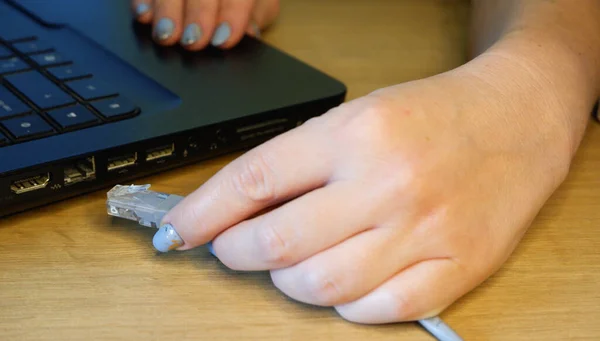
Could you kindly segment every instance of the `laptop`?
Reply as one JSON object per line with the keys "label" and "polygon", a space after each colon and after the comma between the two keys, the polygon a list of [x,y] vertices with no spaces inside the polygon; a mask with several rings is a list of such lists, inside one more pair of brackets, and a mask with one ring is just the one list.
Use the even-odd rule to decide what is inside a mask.
{"label": "laptop", "polygon": [[0,0],[0,216],[5,216],[119,184],[132,182],[136,179],[236,151],[247,150],[299,125],[308,119],[322,114],[345,101],[346,89],[343,83],[291,56],[254,38],[245,37],[237,47],[226,52],[213,48],[198,52],[187,52],[178,47],[160,47],[151,40],[151,27],[136,23],[132,18],[129,0]]}

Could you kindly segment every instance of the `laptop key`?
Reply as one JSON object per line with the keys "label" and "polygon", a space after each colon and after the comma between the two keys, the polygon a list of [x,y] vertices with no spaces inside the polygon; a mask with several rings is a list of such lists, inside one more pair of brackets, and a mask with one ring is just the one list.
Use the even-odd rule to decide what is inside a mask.
{"label": "laptop key", "polygon": [[14,43],[12,46],[22,53],[27,54],[39,53],[41,52],[50,51],[53,49],[51,45],[42,41],[38,40],[29,41]]}
{"label": "laptop key", "polygon": [[117,95],[118,93],[110,88],[110,86],[93,78],[89,78],[91,79],[86,79],[74,81],[65,84],[82,98],[87,101],[95,99]]}
{"label": "laptop key", "polygon": [[138,109],[132,102],[127,99],[123,97],[119,96],[120,97],[106,99],[94,102],[91,102],[92,106],[102,114],[106,118],[110,120],[117,120],[126,118],[134,116],[138,113]]}
{"label": "laptop key", "polygon": [[0,46],[0,58],[7,58],[12,56],[13,54],[13,52],[9,49],[3,46]]}
{"label": "laptop key", "polygon": [[49,116],[61,126],[61,128],[67,130],[82,126],[90,125],[94,123],[99,122],[98,118],[86,108],[81,105],[78,105],[70,107],[62,108],[47,112]]}
{"label": "laptop key", "polygon": [[0,75],[11,73],[19,71],[22,71],[30,69],[30,66],[23,61],[17,57],[13,57],[8,59],[0,60]]}
{"label": "laptop key", "polygon": [[31,115],[14,118],[7,120],[1,122],[7,130],[17,139],[25,139],[37,136],[43,136],[51,134],[54,132],[53,128],[47,123],[37,114],[33,114]]}
{"label": "laptop key", "polygon": [[64,81],[70,79],[83,77],[90,76],[90,74],[73,65],[68,65],[64,66],[52,67],[45,69],[49,72],[55,77],[60,80]]}
{"label": "laptop key", "polygon": [[56,52],[48,52],[46,53],[38,54],[30,56],[38,65],[43,66],[47,66],[61,64],[68,62],[63,56]]}
{"label": "laptop key", "polygon": [[6,76],[5,79],[35,104],[42,109],[48,109],[75,103],[75,99],[67,94],[47,78],[35,71],[27,72]]}
{"label": "laptop key", "polygon": [[6,118],[11,116],[23,114],[31,112],[31,108],[24,103],[6,88],[0,85],[0,119]]}

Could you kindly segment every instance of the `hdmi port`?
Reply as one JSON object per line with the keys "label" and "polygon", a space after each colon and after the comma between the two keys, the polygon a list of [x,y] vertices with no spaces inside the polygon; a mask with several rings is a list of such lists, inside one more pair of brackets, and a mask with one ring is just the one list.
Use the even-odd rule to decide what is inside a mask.
{"label": "hdmi port", "polygon": [[152,161],[164,159],[168,158],[174,155],[175,147],[174,143],[170,145],[167,145],[147,150],[146,153],[146,161]]}
{"label": "hdmi port", "polygon": [[129,167],[134,166],[137,162],[137,153],[134,153],[126,155],[119,157],[109,158],[108,163],[108,171],[115,171],[123,169]]}
{"label": "hdmi port", "polygon": [[50,174],[49,173],[40,175],[12,182],[10,187],[12,192],[16,194],[21,194],[38,190],[43,189],[47,187],[50,181]]}

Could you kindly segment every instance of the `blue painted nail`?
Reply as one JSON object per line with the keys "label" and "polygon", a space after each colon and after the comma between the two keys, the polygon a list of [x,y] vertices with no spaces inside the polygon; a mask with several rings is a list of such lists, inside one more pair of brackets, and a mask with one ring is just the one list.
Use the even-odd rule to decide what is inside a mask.
{"label": "blue painted nail", "polygon": [[176,249],[184,244],[183,240],[181,238],[175,230],[172,225],[168,224],[161,227],[153,237],[153,244],[156,249],[161,252],[166,252],[171,251]]}
{"label": "blue painted nail", "polygon": [[157,39],[161,40],[165,40],[169,38],[172,34],[174,29],[174,25],[173,21],[167,18],[161,18],[157,23],[155,27],[155,35]]}
{"label": "blue painted nail", "polygon": [[209,242],[207,245],[207,247],[209,251],[212,255],[216,257],[216,254],[213,247],[212,242]]}
{"label": "blue painted nail", "polygon": [[225,22],[221,24],[220,24],[218,28],[216,29],[211,42],[213,46],[219,46],[226,42],[229,38],[231,34],[231,28],[229,24]]}
{"label": "blue painted nail", "polygon": [[200,27],[196,24],[191,24],[186,27],[186,28],[183,33],[181,40],[181,44],[184,45],[191,45],[198,41],[200,39],[201,35],[202,32]]}
{"label": "blue painted nail", "polygon": [[261,36],[261,32],[259,26],[254,22],[252,22],[251,26],[253,31],[256,38],[260,38]]}
{"label": "blue painted nail", "polygon": [[150,6],[149,5],[145,3],[142,3],[137,6],[135,11],[137,16],[140,16],[144,14],[150,10]]}
{"label": "blue painted nail", "polygon": [[455,341],[464,341],[461,337],[437,316],[417,321],[421,324],[421,325],[438,339],[440,340]]}

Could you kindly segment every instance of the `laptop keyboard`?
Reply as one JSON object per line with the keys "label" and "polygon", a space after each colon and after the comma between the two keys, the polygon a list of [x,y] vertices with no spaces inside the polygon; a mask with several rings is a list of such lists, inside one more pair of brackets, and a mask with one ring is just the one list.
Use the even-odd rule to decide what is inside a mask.
{"label": "laptop keyboard", "polygon": [[139,114],[140,110],[135,104],[118,93],[114,87],[99,80],[92,74],[63,55],[48,43],[32,37],[4,40],[0,38],[0,147],[91,127],[130,118]]}

